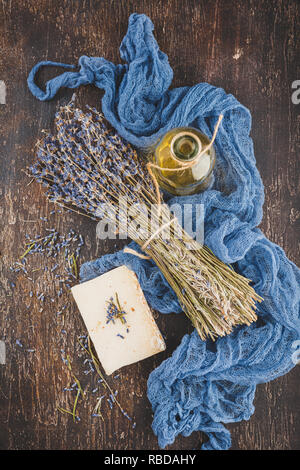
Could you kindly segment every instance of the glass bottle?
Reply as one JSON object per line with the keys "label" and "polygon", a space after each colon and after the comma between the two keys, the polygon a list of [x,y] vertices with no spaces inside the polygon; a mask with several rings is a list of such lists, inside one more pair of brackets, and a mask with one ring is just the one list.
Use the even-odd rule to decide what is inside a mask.
{"label": "glass bottle", "polygon": [[204,150],[210,143],[209,138],[196,129],[189,127],[180,127],[169,130],[159,141],[151,154],[151,160],[153,164],[152,170],[156,177],[159,185],[168,192],[175,195],[191,195],[205,190],[209,185],[212,179],[212,174],[215,162],[215,151],[212,145],[205,151]]}

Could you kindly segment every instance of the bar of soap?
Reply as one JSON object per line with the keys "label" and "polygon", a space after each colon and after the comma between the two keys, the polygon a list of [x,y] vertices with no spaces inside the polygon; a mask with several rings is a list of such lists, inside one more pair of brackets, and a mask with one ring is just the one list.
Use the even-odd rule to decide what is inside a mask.
{"label": "bar of soap", "polygon": [[[111,374],[119,368],[139,361],[165,350],[165,343],[149,308],[135,273],[125,266],[120,266],[96,278],[73,287],[72,293],[80,311],[100,361],[107,375]],[[112,298],[115,305],[118,298],[120,308],[126,312],[123,316],[123,320],[114,317],[108,323],[108,307]]]}

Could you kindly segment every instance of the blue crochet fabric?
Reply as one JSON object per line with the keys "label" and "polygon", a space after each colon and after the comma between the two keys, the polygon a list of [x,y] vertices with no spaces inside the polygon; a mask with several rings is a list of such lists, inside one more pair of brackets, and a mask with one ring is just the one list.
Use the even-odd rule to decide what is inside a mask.
{"label": "blue crochet fabric", "polygon": [[[106,117],[122,136],[137,147],[146,147],[171,128],[181,126],[194,126],[211,136],[219,114],[225,115],[216,139],[218,165],[214,185],[204,193],[188,197],[170,199],[170,203],[203,203],[205,207],[205,242],[222,261],[233,264],[239,272],[252,279],[256,290],[264,299],[258,310],[259,320],[249,327],[236,328],[231,335],[219,339],[214,343],[201,341],[196,332],[184,336],[180,345],[169,358],[150,374],[148,382],[148,396],[154,411],[153,429],[162,448],[171,443],[180,434],[187,436],[196,430],[204,431],[209,437],[202,449],[229,449],[231,442],[230,434],[223,424],[248,419],[254,411],[253,402],[256,384],[269,381],[289,371],[294,365],[292,358],[294,343],[300,336],[299,306],[300,302],[300,273],[297,267],[287,259],[282,249],[269,241],[257,227],[262,219],[263,185],[256,167],[252,141],[249,136],[251,125],[251,114],[231,95],[206,83],[169,90],[173,75],[166,55],[160,51],[152,33],[153,25],[145,15],[133,14],[130,18],[128,31],[119,49],[125,65],[115,65],[102,58],[80,57],[80,72],[66,72],[47,83],[45,93],[34,84],[34,77],[39,67],[45,65],[73,66],[43,62],[34,67],[28,78],[28,85],[33,94],[41,100],[51,99],[60,87],[76,88],[81,85],[92,83],[106,91],[102,100],[102,109]],[[136,272],[147,299],[153,307],[163,313],[181,312],[176,297],[158,269],[153,263],[122,252],[118,252],[85,264],[81,270],[82,281],[90,279],[124,263]]]}

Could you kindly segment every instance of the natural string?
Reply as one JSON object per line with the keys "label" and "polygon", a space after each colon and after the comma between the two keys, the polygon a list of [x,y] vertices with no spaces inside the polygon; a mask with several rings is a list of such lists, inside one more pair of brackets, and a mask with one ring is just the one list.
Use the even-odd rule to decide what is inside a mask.
{"label": "natural string", "polygon": [[[176,161],[180,166],[181,164],[180,168],[167,168],[161,167],[151,162],[150,161],[147,165],[149,173],[149,169],[150,167],[155,168],[161,171],[168,171],[172,172],[181,171],[184,169],[189,168],[197,164],[200,157],[210,149],[214,142],[220,125],[223,118],[223,117],[222,113],[219,117],[216,125],[214,131],[212,138],[208,145],[203,148],[203,149],[195,159],[189,162],[183,162],[179,161],[174,157],[172,153],[170,155],[172,159]],[[150,173],[152,177],[153,173],[152,172]]]}
{"label": "natural string", "polygon": [[[142,245],[141,249],[144,251],[151,241],[161,232],[168,226],[172,224],[176,219],[176,217],[175,217],[163,225],[153,233],[149,239]],[[127,253],[135,255],[142,259],[151,259],[151,257],[143,255],[132,249],[127,247],[125,247],[123,251],[125,252],[123,253]]]}

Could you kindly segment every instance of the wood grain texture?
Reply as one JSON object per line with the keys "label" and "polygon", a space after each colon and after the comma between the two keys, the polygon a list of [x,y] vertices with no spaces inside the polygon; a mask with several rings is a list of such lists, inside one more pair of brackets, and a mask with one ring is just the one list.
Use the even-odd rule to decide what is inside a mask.
{"label": "wood grain texture", "polygon": [[[133,12],[146,13],[152,19],[160,48],[167,53],[174,72],[173,86],[191,85],[196,82],[207,81],[233,94],[252,111],[253,119],[252,134],[257,162],[266,190],[262,230],[273,241],[283,247],[292,260],[299,263],[299,169],[300,105],[293,105],[291,99],[291,83],[300,78],[298,37],[300,8],[298,0],[201,0],[80,1],[44,0],[0,0],[0,77],[7,85],[7,105],[0,105],[0,216],[1,220],[0,257],[0,339],[5,341],[7,349],[7,364],[0,366],[0,449],[158,449],[157,441],[151,429],[151,408],[146,396],[146,384],[149,373],[176,348],[184,331],[192,331],[188,321],[181,315],[159,316],[158,323],[167,338],[168,351],[123,370],[118,384],[119,398],[129,414],[134,416],[137,423],[135,431],[117,409],[105,408],[106,418],[104,424],[91,417],[91,404],[79,402],[81,422],[73,424],[71,417],[57,413],[56,406],[72,407],[71,395],[61,390],[71,383],[70,374],[61,361],[61,348],[74,358],[74,372],[82,373],[81,360],[75,360],[78,356],[77,336],[85,331],[74,303],[67,293],[53,304],[48,299],[55,294],[56,285],[52,274],[36,276],[33,288],[45,292],[47,296],[43,313],[39,312],[40,304],[29,297],[32,283],[20,275],[16,279],[8,268],[22,253],[25,233],[32,235],[43,233],[47,227],[55,227],[63,234],[73,227],[85,236],[86,244],[81,261],[88,260],[121,247],[121,242],[106,242],[96,245],[94,223],[75,214],[50,214],[51,209],[37,184],[28,185],[28,179],[21,170],[33,161],[33,146],[42,129],[50,127],[58,103],[65,102],[73,93],[69,90],[60,91],[56,99],[45,104],[34,99],[27,88],[26,79],[31,67],[38,61],[47,59],[76,64],[80,55],[101,56],[119,63],[119,45],[127,29],[128,17]],[[299,367],[287,375],[271,383],[259,386],[255,398],[256,411],[250,421],[229,425],[233,439],[233,449],[300,449],[300,426]],[[194,433],[188,438],[179,437],[170,449],[198,449],[204,437],[199,433]],[[98,105],[102,93],[89,85],[78,90],[78,102]],[[60,71],[54,68],[38,75],[40,84]],[[57,317],[56,312],[63,303],[68,305],[63,319]],[[32,267],[38,269],[43,259],[33,259]],[[23,349],[16,345],[17,338],[25,345]],[[35,349],[35,354],[24,351],[25,347]],[[39,217],[48,217],[48,224]],[[17,283],[12,289],[10,281]]]}

